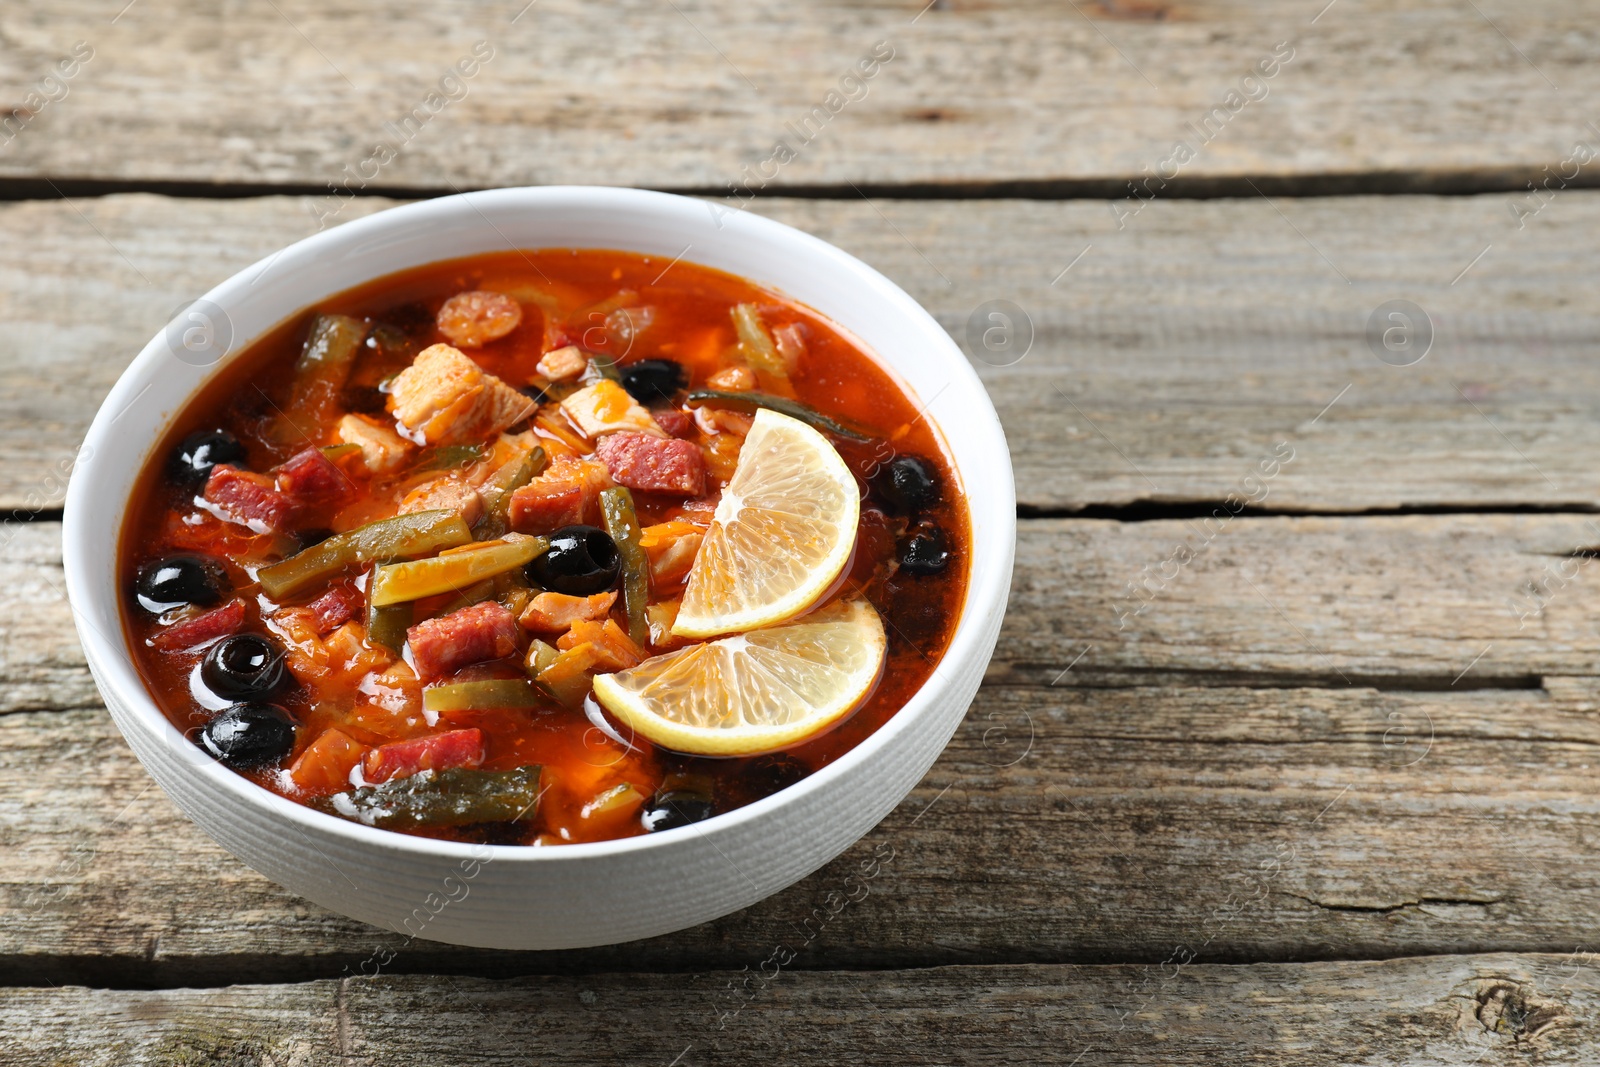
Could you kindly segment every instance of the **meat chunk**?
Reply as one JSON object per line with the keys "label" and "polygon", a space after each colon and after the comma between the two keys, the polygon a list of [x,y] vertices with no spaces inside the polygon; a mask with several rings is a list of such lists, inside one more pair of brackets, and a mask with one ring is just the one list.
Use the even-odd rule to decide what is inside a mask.
{"label": "meat chunk", "polygon": [[679,408],[657,408],[651,410],[651,415],[664,432],[673,437],[685,438],[691,436],[696,427],[693,416]]}
{"label": "meat chunk", "polygon": [[592,439],[608,434],[626,431],[634,431],[661,437],[666,436],[649,412],[618,384],[608,379],[602,379],[572,394],[561,401],[562,410],[586,436]]}
{"label": "meat chunk", "polygon": [[592,649],[593,665],[609,671],[624,670],[635,666],[645,658],[645,652],[610,618],[603,621],[580,620],[574,623],[567,633],[558,640],[557,647],[566,652],[585,647]]}
{"label": "meat chunk", "polygon": [[731,366],[718,370],[709,376],[706,382],[708,388],[736,392],[748,392],[757,388],[757,379],[755,373],[747,366]]}
{"label": "meat chunk", "polygon": [[543,592],[534,597],[521,615],[519,621],[527,629],[549,633],[565,632],[577,621],[604,619],[617,599],[615,590],[584,597],[573,596],[554,592]]}
{"label": "meat chunk", "polygon": [[296,454],[277,468],[276,483],[280,490],[301,501],[318,501],[335,500],[350,494],[355,488],[349,477],[332,462],[320,448],[310,447]]}
{"label": "meat chunk", "polygon": [[653,589],[667,589],[681,582],[692,567],[705,532],[704,528],[682,519],[677,519],[643,528],[641,532],[641,544],[650,562],[650,576]]}
{"label": "meat chunk", "polygon": [[599,493],[613,484],[604,463],[567,456],[556,456],[546,473],[512,493],[509,513],[512,529],[534,534],[547,533],[565,525],[582,522],[596,510]]}
{"label": "meat chunk", "polygon": [[581,522],[584,511],[585,498],[582,486],[569,483],[544,483],[536,479],[531,483],[513,492],[510,502],[509,517],[512,529],[521,532],[539,534],[548,533],[561,527]]}
{"label": "meat chunk", "polygon": [[450,509],[458,511],[469,526],[477,522],[483,511],[483,503],[478,491],[475,487],[453,476],[444,476],[421,484],[409,492],[399,506],[399,513],[404,514],[433,510]]}
{"label": "meat chunk", "polygon": [[347,586],[336,586],[307,605],[313,616],[313,622],[318,636],[325,637],[354,617],[364,604],[361,595]]}
{"label": "meat chunk", "polygon": [[438,618],[426,620],[409,628],[407,635],[417,675],[425,681],[446,676],[469,664],[513,656],[518,652],[520,629],[515,616],[505,607],[494,601],[486,601]]}
{"label": "meat chunk", "polygon": [[478,767],[485,757],[483,734],[478,728],[465,728],[420,738],[383,745],[367,753],[363,762],[363,776],[369,783],[380,783],[398,777],[408,777],[425,770],[443,770],[455,767]]}
{"label": "meat chunk", "polygon": [[354,444],[361,448],[363,461],[368,471],[374,474],[383,474],[395,469],[405,462],[411,445],[387,426],[369,417],[357,414],[346,414],[339,421],[336,432],[341,443]]}
{"label": "meat chunk", "polygon": [[506,294],[488,291],[475,290],[460,293],[447,299],[435,317],[438,329],[455,344],[465,348],[476,348],[508,335],[520,325],[523,315],[521,304]]}
{"label": "meat chunk", "polygon": [[278,489],[275,478],[223,464],[212,469],[203,493],[204,499],[212,504],[219,517],[246,527],[259,534],[275,532],[281,529],[294,511],[295,503],[291,497]]}
{"label": "meat chunk", "polygon": [[537,372],[553,382],[569,380],[580,376],[588,365],[588,359],[577,346],[569,345],[545,353],[536,366]]}
{"label": "meat chunk", "polygon": [[406,436],[414,442],[428,445],[473,443],[485,439],[530,416],[536,410],[536,403],[494,376],[486,373],[460,351],[448,345],[437,344],[418,354],[412,365],[393,378],[388,404]]}
{"label": "meat chunk", "polygon": [[623,432],[608,436],[599,442],[596,452],[617,484],[642,491],[678,493],[698,497],[705,492],[706,468],[700,448],[691,442],[674,438],[661,438],[634,432]]}
{"label": "meat chunk", "polygon": [[162,651],[171,652],[191,650],[226,636],[240,632],[244,628],[247,618],[246,604],[241,600],[232,600],[226,604],[168,627],[149,639],[150,646]]}

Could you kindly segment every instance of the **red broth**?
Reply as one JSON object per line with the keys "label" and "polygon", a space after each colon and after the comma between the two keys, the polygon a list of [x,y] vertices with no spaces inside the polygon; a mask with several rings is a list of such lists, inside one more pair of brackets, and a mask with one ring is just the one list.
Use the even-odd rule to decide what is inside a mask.
{"label": "red broth", "polygon": [[[149,689],[174,726],[195,739],[213,715],[196,695],[199,664],[211,642],[178,636],[240,630],[291,643],[290,683],[270,699],[293,720],[292,749],[280,759],[239,772],[278,795],[327,809],[330,794],[353,788],[344,781],[306,785],[288,771],[315,778],[305,750],[333,728],[361,750],[455,730],[480,730],[484,771],[502,771],[537,763],[543,772],[537,809],[520,819],[406,829],[410,833],[457,840],[547,845],[645,834],[664,795],[703,800],[690,817],[726,812],[776,792],[844,755],[886,722],[929,679],[950,641],[965,595],[970,537],[966,505],[948,454],[916,403],[841,330],[803,306],[722,272],[613,251],[547,250],[484,255],[411,269],[342,293],[296,316],[257,341],[186,406],[145,465],[121,530],[120,562],[128,643]],[[582,706],[542,698],[536,706],[422,714],[406,664],[365,638],[364,612],[322,637],[309,628],[307,604],[360,603],[369,573],[358,565],[274,602],[253,579],[254,571],[325,537],[395,513],[398,500],[428,476],[414,470],[428,459],[467,481],[492,455],[450,470],[461,454],[415,449],[397,471],[373,476],[346,450],[330,453],[352,481],[335,501],[302,501],[282,529],[262,534],[198,505],[201,489],[174,481],[169,460],[186,435],[223,429],[243,446],[242,468],[265,473],[310,448],[335,444],[335,425],[346,412],[386,420],[384,384],[427,346],[447,341],[435,318],[450,296],[475,289],[513,294],[522,306],[522,321],[507,335],[465,352],[479,367],[517,389],[559,391],[537,369],[544,354],[570,345],[611,357],[623,370],[646,359],[681,363],[691,389],[740,364],[731,312],[738,303],[756,305],[764,327],[782,337],[795,399],[871,438],[865,442],[829,437],[858,479],[863,503],[854,556],[832,597],[866,596],[884,620],[888,646],[886,666],[876,687],[839,725],[782,752],[720,760],[665,751],[609,721],[591,698]],[[639,522],[648,527],[688,515],[703,522],[733,466],[748,418],[702,414],[688,426],[670,410],[689,412],[681,393],[652,409],[701,450],[710,474],[699,502],[682,494],[634,492]],[[296,362],[317,313],[360,318],[366,337],[344,383],[320,403],[292,410]],[[135,595],[136,575],[149,562],[181,554],[215,558],[226,573],[221,620],[214,605],[147,610]],[[939,484],[938,502],[913,509],[893,506],[880,487],[886,466],[906,457],[919,459]],[[941,532],[950,558],[941,571],[913,575],[900,563],[911,537],[934,527]],[[555,451],[585,442],[546,394],[527,431]],[[523,632],[514,656],[464,667],[453,679],[526,678],[523,657],[534,634]],[[420,603],[412,621],[454,606],[437,597]],[[632,787],[612,809],[594,803],[624,783]],[[650,592],[653,603],[676,595],[668,579]],[[620,598],[609,617],[626,625]]]}

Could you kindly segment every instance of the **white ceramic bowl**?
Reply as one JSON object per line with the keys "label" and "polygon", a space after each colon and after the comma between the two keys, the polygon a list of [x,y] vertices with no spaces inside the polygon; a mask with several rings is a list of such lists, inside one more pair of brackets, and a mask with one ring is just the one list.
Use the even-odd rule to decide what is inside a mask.
{"label": "white ceramic bowl", "polygon": [[[66,498],[63,560],[76,623],[94,677],[117,725],[152,776],[201,828],[242,861],[299,895],[360,920],[428,939],[482,947],[549,949],[609,944],[678,930],[740,909],[797,881],[843,851],[887,815],[926,773],[962,719],[993,651],[1009,591],[1015,536],[1014,486],[1003,430],[976,375],[944,330],[909,296],[873,269],[823,241],[776,222],[690,198],[615,188],[549,187],[474,192],[400,207],[311,236],[220,284],[140,353],[107,397],[88,434]],[[174,415],[228,357],[294,313],[362,282],[419,264],[508,248],[614,248],[712,266],[784,292],[850,330],[920,398],[950,447],[970,505],[973,544],[969,592],[954,640],[931,680],[885,726],[838,761],[771,797],[700,824],[626,840],[545,848],[462,845],[383,831],[334,818],[276,796],[207,758],[164,718],[137,675],[123,633],[115,554],[125,506],[146,457]]]}

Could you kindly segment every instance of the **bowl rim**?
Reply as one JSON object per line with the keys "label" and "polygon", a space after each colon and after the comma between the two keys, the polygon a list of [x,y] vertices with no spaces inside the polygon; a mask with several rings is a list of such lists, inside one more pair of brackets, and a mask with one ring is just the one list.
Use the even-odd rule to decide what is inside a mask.
{"label": "bowl rim", "polygon": [[[1015,486],[1004,432],[983,384],[957,344],[922,305],[876,269],[830,243],[783,222],[687,196],[621,187],[561,185],[516,187],[460,193],[382,210],[302,238],[239,270],[198,298],[223,307],[249,293],[250,283],[278,259],[286,264],[354,247],[399,228],[465,210],[487,218],[486,209],[520,208],[548,212],[566,206],[627,209],[665,215],[705,211],[719,230],[733,225],[736,239],[762,244],[776,254],[797,244],[850,276],[878,302],[921,326],[953,377],[949,384],[978,406],[977,418],[993,468],[984,472],[984,518],[995,542],[986,554],[970,553],[966,598],[950,643],[929,678],[884,724],[839,758],[774,794],[699,823],[634,837],[552,846],[486,845],[415,836],[342,819],[281,796],[216,762],[181,761],[187,773],[197,773],[244,801],[288,820],[301,832],[315,831],[362,846],[435,858],[502,862],[577,863],[666,849],[691,835],[728,834],[834,784],[910,730],[918,728],[943,691],[954,686],[945,667],[987,655],[985,615],[997,605],[1002,611],[1009,594],[1015,539]],[[115,412],[134,402],[169,354],[159,330],[125,369],[97,411],[81,447],[91,458],[70,477],[63,513],[63,561],[69,605],[96,684],[116,693],[127,712],[169,744],[191,744],[160,710],[135,667],[118,603],[102,604],[96,596],[87,538],[78,526],[96,479],[92,458],[116,443]],[[256,339],[236,343],[173,407],[166,422],[180,415],[190,399]],[[965,492],[974,545],[980,518],[972,479],[961,469],[942,429],[930,413],[935,432],[945,441]],[[866,352],[915,399],[932,406],[912,390],[897,370],[865,344]],[[85,617],[86,611],[114,621],[115,639],[108,638]],[[329,296],[385,275],[378,273],[331,290]],[[782,293],[778,286],[753,277],[751,283]],[[141,442],[141,468],[154,443]],[[854,335],[852,324],[824,316]],[[119,503],[117,542],[126,507]],[[284,309],[280,322],[305,308]]]}

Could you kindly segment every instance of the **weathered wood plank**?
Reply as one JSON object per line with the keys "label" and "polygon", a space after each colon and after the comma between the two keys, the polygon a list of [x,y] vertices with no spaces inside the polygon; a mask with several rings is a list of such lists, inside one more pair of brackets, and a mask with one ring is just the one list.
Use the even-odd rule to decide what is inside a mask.
{"label": "weathered wood plank", "polygon": [[1590,942],[1600,887],[1592,856],[1600,815],[1591,787],[1600,732],[1592,691],[1381,692],[1369,689],[1049,689],[987,687],[938,765],[899,810],[858,845],[808,880],[748,910],[676,935],[585,952],[510,954],[437,945],[353,922],[297,899],[230,859],[181,816],[139,768],[102,710],[0,715],[0,975],[16,982],[207,984],[361,974],[384,962],[391,971],[504,974],[618,970],[700,970],[759,963],[777,942],[792,943],[797,968],[912,966],[989,962],[1160,961],[1176,951],[1206,961],[1383,957],[1463,951],[1564,951]]}
{"label": "weathered wood plank", "polygon": [[495,982],[469,978],[413,977],[153,991],[30,988],[9,990],[0,1032],[16,1066],[202,1063],[306,1065],[480,1063],[648,1063],[855,1062],[1009,1064],[1020,1062],[1199,1065],[1503,1064],[1592,1062],[1596,1052],[1591,1020],[1598,1005],[1591,958],[1497,954],[1405,960],[1284,965],[1131,967],[1029,966],[940,968],[907,972],[779,972],[765,978],[724,971],[694,976],[621,974]]}
{"label": "weathered wood plank", "polygon": [[[1518,230],[1503,197],[1156,202],[1120,230],[1103,203],[763,201],[760,210],[824,236],[878,266],[925,303],[959,340],[988,300],[1008,300],[1028,314],[1033,348],[1014,366],[975,345],[976,361],[1009,433],[1023,505],[1051,509],[1220,500],[1235,492],[1271,509],[1335,511],[1406,507],[1600,507],[1600,469],[1587,458],[1600,452],[1600,365],[1590,358],[1600,324],[1587,284],[1592,251],[1586,236],[1600,226],[1600,193],[1567,193]],[[0,507],[49,508],[60,501],[61,473],[116,374],[177,307],[222,277],[314,228],[299,201],[283,198],[224,201],[118,196],[105,199],[0,205],[0,238],[30,254],[0,263],[0,312],[9,326],[0,342]],[[1412,367],[1381,363],[1363,339],[1368,318],[1381,303],[1401,297],[1418,301],[1435,321],[1433,351]],[[1246,481],[1283,446],[1294,458],[1262,485]],[[349,216],[386,205],[371,199],[354,202]]]}
{"label": "weathered wood plank", "polygon": [[[781,139],[794,158],[765,170],[773,188],[905,183],[1082,182],[1113,189],[1170,159],[1179,140],[1195,153],[1164,169],[1186,180],[1391,172],[1419,183],[1535,174],[1590,135],[1580,101],[1600,87],[1600,70],[1585,47],[1590,14],[1581,2],[1457,5],[1441,0],[1326,6],[1304,0],[992,5],[909,0],[793,6],[696,0],[601,11],[572,0],[482,5],[462,1],[218,6],[190,0],[145,0],[122,12],[86,0],[12,9],[0,20],[7,103],[34,113],[0,158],[0,175],[322,185],[356,175],[388,189],[585,181],[714,190],[759,172]],[[482,40],[494,57],[426,106],[443,76]],[[871,80],[827,97],[882,40],[894,55]],[[94,54],[62,88],[44,80],[80,39]],[[1243,80],[1274,55],[1286,61],[1268,79]],[[398,153],[391,162],[365,165],[380,141]],[[392,127],[419,107],[421,124],[406,136]]]}
{"label": "weathered wood plank", "polygon": [[[1021,524],[1010,608],[989,674],[991,683],[1065,687],[1178,684],[1371,686],[1439,690],[1538,685],[1540,676],[1594,676],[1600,657],[1600,577],[1593,560],[1570,553],[1600,547],[1600,520],[1580,515],[1445,515],[1441,516],[1236,518],[1211,523],[1183,521],[1029,520]],[[40,522],[0,527],[0,649],[0,711],[93,706],[99,703],[75,639],[60,570],[59,524]]]}

